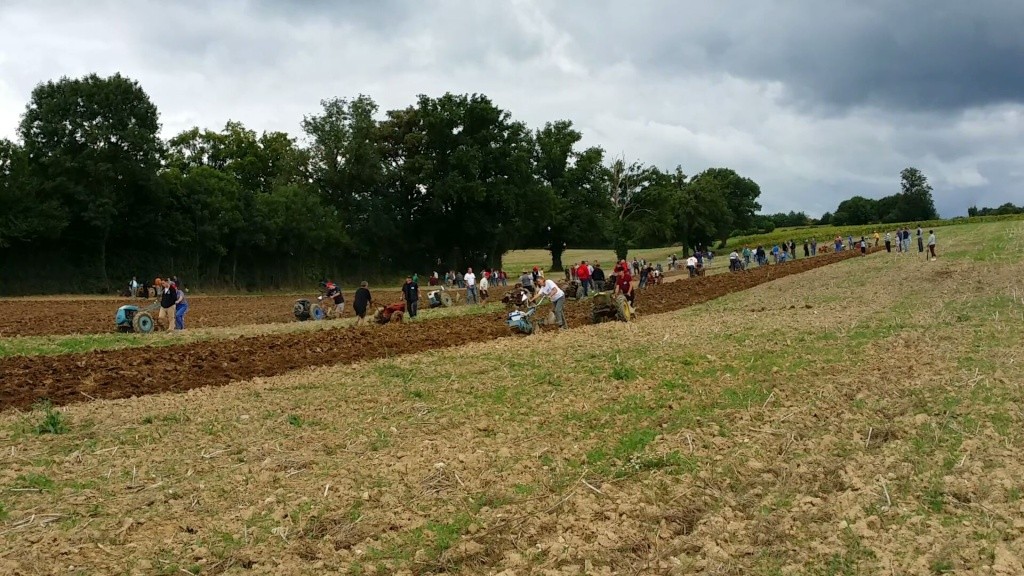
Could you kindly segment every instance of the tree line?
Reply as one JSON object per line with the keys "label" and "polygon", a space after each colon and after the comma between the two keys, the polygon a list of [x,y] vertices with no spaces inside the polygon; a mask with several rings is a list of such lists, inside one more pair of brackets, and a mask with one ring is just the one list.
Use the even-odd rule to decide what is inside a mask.
{"label": "tree line", "polygon": [[612,247],[621,258],[632,248],[678,243],[689,248],[725,241],[732,233],[754,227],[759,185],[727,168],[712,168],[694,175],[610,156],[599,147],[582,147],[582,135],[569,120],[557,120],[533,130],[481,94],[421,96],[411,106],[382,113],[369,96],[329,99],[302,120],[300,137],[281,132],[258,132],[232,121],[219,130],[197,127],[161,140],[158,108],[135,80],[119,75],[104,77],[94,75],[46,82],[34,88],[14,140],[0,140],[0,289],[5,293],[107,291],[135,276],[177,274],[193,287],[233,287],[253,290],[296,286],[322,279],[390,278],[406,272],[501,265],[502,254],[513,248],[550,249],[553,269],[561,269],[561,256],[567,247]]}

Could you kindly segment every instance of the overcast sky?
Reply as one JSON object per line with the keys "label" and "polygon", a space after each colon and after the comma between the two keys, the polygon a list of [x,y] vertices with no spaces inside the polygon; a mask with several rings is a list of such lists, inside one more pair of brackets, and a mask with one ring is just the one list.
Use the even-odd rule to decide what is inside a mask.
{"label": "overcast sky", "polygon": [[302,116],[317,112],[321,98],[369,94],[384,110],[412,105],[417,94],[481,92],[534,128],[556,119],[572,119],[590,145],[600,145],[613,155],[696,173],[708,167],[729,166],[760,183],[765,212],[803,210],[816,216],[855,194],[876,198],[899,191],[899,170],[913,164],[929,177],[942,216],[965,215],[967,206],[1024,202],[1024,0],[863,0],[856,2],[825,0],[614,1],[606,0],[308,0],[119,0],[0,0],[0,137],[12,137],[34,84],[63,76],[121,73],[138,80],[159,107],[165,137],[196,125],[219,130],[231,118],[257,130],[283,130],[298,136]]}

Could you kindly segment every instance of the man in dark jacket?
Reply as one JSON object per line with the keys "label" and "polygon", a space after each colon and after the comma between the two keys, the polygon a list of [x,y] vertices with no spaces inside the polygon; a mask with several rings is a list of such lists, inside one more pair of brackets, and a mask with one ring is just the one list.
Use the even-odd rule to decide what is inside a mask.
{"label": "man in dark jacket", "polygon": [[418,284],[411,276],[407,276],[405,283],[402,288],[403,295],[406,303],[406,309],[410,318],[416,318],[418,312],[419,288]]}
{"label": "man in dark jacket", "polygon": [[606,278],[605,273],[601,268],[600,263],[594,263],[594,270],[591,276],[591,279],[594,284],[596,291],[600,292],[604,290],[604,287]]}
{"label": "man in dark jacket", "polygon": [[168,331],[173,331],[175,328],[175,311],[176,303],[178,299],[177,288],[170,280],[166,279],[162,280],[158,278],[156,283],[160,285],[162,289],[162,293],[160,303],[159,321],[164,322]]}

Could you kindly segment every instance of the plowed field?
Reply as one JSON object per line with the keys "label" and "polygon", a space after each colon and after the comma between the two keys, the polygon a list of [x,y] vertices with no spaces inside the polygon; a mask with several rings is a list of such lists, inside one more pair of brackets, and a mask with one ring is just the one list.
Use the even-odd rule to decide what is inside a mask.
{"label": "plowed field", "polygon": [[[115,331],[114,316],[118,308],[125,304],[145,306],[153,300],[117,298],[96,298],[92,299],[16,299],[0,301],[0,336],[32,336],[105,333]],[[268,296],[194,296],[189,299],[190,308],[187,318],[188,328],[203,328],[293,322],[292,307],[296,299],[313,296],[286,295]],[[402,300],[401,292],[396,290],[384,291],[373,290],[374,300],[385,304]],[[492,298],[497,294],[499,299],[504,289],[492,290]],[[347,317],[353,317],[350,304],[344,312]],[[350,292],[345,295],[350,302],[352,296]],[[428,290],[425,286],[420,289],[425,294]]]}
{"label": "plowed field", "polygon": [[[10,357],[0,361],[0,408],[26,408],[44,397],[56,405],[101,398],[119,398],[217,385],[259,376],[270,376],[305,367],[338,364],[418,352],[511,336],[501,313],[482,317],[438,319],[410,324],[396,324],[319,332],[314,338],[307,334],[281,334],[191,343],[172,347],[110,350],[50,357]],[[724,274],[649,287],[638,296],[637,305],[642,314],[662,313],[697,304],[779,278],[822,266],[858,255],[850,251],[753,270],[740,274]],[[571,302],[565,307],[570,328],[589,324],[590,304]],[[244,301],[237,304],[244,309]]]}

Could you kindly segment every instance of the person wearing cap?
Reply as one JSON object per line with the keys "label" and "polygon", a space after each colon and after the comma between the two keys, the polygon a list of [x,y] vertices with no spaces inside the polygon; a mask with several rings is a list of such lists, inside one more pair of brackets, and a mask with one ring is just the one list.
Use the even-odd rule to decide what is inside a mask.
{"label": "person wearing cap", "polygon": [[325,297],[331,300],[334,305],[334,313],[335,317],[340,318],[343,314],[345,304],[345,300],[341,288],[330,280],[321,285],[323,286],[324,294],[321,299]]}

